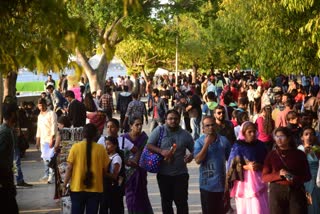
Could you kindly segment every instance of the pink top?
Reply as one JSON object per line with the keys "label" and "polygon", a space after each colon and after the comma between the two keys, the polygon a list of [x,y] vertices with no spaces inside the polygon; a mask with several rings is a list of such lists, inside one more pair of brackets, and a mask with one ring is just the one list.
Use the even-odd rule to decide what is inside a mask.
{"label": "pink top", "polygon": [[272,141],[272,134],[269,134],[269,135],[264,132],[264,128],[263,124],[264,122],[264,118],[261,116],[259,116],[256,121],[257,128],[258,134],[259,132],[258,136],[258,140],[262,141],[263,142],[268,142]]}
{"label": "pink top", "polygon": [[286,127],[287,125],[286,116],[291,109],[285,108],[284,110],[279,112],[277,119],[276,117],[275,126],[276,128],[281,127]]}

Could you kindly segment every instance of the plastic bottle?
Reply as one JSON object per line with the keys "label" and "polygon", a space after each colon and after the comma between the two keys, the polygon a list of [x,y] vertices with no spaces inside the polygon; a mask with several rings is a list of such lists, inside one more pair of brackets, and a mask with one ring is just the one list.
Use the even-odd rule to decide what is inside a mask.
{"label": "plastic bottle", "polygon": [[173,156],[176,150],[176,146],[177,147],[175,143],[170,147],[170,152],[172,155],[172,157],[168,159],[168,158],[163,159],[166,160],[169,162],[171,162],[173,158]]}

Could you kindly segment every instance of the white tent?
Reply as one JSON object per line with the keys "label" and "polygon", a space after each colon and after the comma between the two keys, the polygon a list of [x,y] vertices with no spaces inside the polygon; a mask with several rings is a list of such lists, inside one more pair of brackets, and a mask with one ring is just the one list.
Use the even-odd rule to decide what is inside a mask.
{"label": "white tent", "polygon": [[169,71],[162,68],[158,68],[155,73],[155,76],[169,75]]}

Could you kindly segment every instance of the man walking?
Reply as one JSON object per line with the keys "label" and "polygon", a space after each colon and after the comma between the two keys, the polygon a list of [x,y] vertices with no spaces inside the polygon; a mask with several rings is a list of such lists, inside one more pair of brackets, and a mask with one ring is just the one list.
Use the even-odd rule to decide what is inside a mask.
{"label": "man walking", "polygon": [[202,113],[201,108],[202,102],[199,96],[195,94],[194,95],[192,91],[188,91],[187,94],[189,101],[187,108],[186,106],[186,111],[189,113],[191,129],[192,129],[192,136],[194,140],[198,139],[200,135],[200,129],[201,117]]}
{"label": "man walking", "polygon": [[214,214],[212,213],[223,214],[224,212],[224,192],[226,172],[226,168],[225,164],[228,159],[229,153],[230,155],[231,145],[227,138],[216,133],[214,126],[214,118],[210,116],[206,116],[203,118],[202,125],[203,135],[195,141],[194,151],[194,155],[196,163],[200,165],[199,172],[200,200],[201,198],[202,213],[205,214]]}
{"label": "man walking", "polygon": [[167,109],[165,101],[161,98],[159,96],[159,90],[155,88],[155,89],[152,90],[152,119],[151,130],[155,129],[158,125],[162,125],[164,122],[164,118],[167,111]]}
{"label": "man walking", "polygon": [[106,87],[106,93],[102,95],[99,101],[100,106],[103,111],[104,112],[105,112],[107,116],[107,120],[112,118],[113,114],[114,107],[113,106],[113,102],[112,91],[111,87]]}
{"label": "man walking", "polygon": [[132,100],[132,95],[129,91],[128,93],[128,88],[127,86],[123,86],[123,91],[120,93],[119,94],[117,100],[117,106],[116,108],[119,113],[120,113],[120,117],[121,131],[128,132],[129,130],[129,128],[128,121],[125,122],[125,117],[128,107],[129,104]]}
{"label": "man walking", "polygon": [[86,123],[86,110],[84,104],[76,99],[75,100],[75,95],[73,91],[69,90],[67,92],[66,90],[65,96],[69,103],[69,105],[67,111],[67,115],[69,120],[73,126],[74,127],[83,127]]}
{"label": "man walking", "polygon": [[1,209],[8,213],[17,214],[19,213],[18,207],[16,199],[16,189],[14,183],[14,176],[13,167],[14,153],[15,139],[13,131],[14,131],[15,124],[17,120],[16,111],[16,106],[12,104],[8,104],[4,103],[2,107],[3,122],[0,126],[0,187],[0,193]]}
{"label": "man walking", "polygon": [[44,175],[40,180],[42,181],[47,180],[48,185],[49,184],[53,183],[53,169],[48,167],[51,157],[53,156],[54,152],[54,142],[55,136],[57,129],[57,118],[56,113],[51,110],[47,108],[47,104],[45,99],[41,98],[38,101],[38,107],[40,111],[40,113],[38,117],[37,125],[36,142],[36,146],[38,150],[40,147],[41,155],[42,160],[43,158],[44,164]]}
{"label": "man walking", "polygon": [[[173,214],[172,202],[174,202],[177,208],[177,214],[188,214],[188,188],[189,176],[187,167],[187,163],[191,162],[193,158],[193,149],[194,143],[191,134],[179,126],[180,118],[180,114],[175,110],[169,110],[166,115],[165,124],[154,129],[151,134],[147,144],[147,148],[152,151],[160,154],[165,158],[161,163],[160,170],[157,175],[157,179],[161,197],[162,212],[168,214]],[[161,146],[157,148],[157,145],[161,129],[163,130],[163,136]],[[176,145],[175,150],[173,150],[174,144]],[[189,153],[186,153],[188,149]]]}
{"label": "man walking", "polygon": [[143,118],[145,117],[146,124],[148,124],[148,116],[146,108],[145,103],[139,100],[139,94],[135,93],[132,93],[133,100],[129,103],[125,116],[124,123],[123,121],[122,127],[126,127],[125,126],[131,118],[141,118],[142,123],[144,121]]}
{"label": "man walking", "polygon": [[225,116],[226,112],[224,106],[219,105],[215,108],[214,113],[214,129],[218,134],[226,137],[232,145],[235,142],[236,138],[234,130],[234,127],[231,121],[227,120],[225,120]]}

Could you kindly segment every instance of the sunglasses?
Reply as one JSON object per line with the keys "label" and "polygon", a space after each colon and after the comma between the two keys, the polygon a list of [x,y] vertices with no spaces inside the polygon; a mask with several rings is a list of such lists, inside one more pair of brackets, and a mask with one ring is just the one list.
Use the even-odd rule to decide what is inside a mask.
{"label": "sunglasses", "polygon": [[225,114],[225,112],[223,111],[219,112],[216,112],[216,114],[221,115],[221,114]]}

